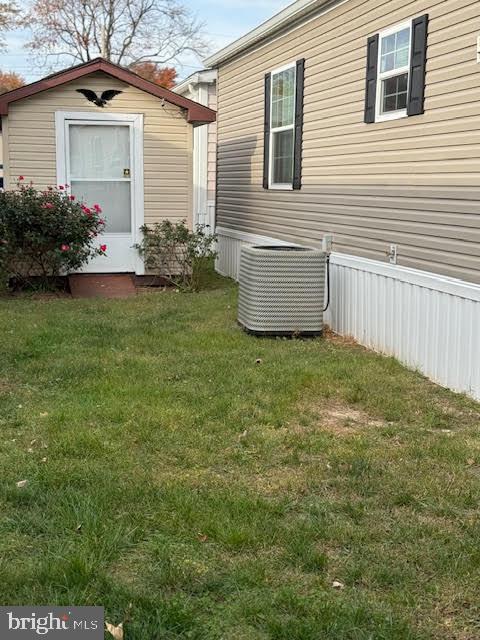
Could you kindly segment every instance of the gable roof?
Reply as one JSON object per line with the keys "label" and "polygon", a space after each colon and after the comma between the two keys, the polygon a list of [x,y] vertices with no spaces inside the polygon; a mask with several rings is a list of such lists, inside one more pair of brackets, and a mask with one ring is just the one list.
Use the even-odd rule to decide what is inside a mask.
{"label": "gable roof", "polygon": [[56,87],[95,72],[101,71],[119,80],[186,110],[188,123],[197,125],[216,121],[216,112],[198,103],[173,92],[143,78],[128,69],[112,63],[102,58],[95,59],[50,75],[40,80],[11,91],[0,96],[0,115],[8,115],[9,104],[16,101]]}
{"label": "gable roof", "polygon": [[288,30],[295,27],[305,19],[320,10],[327,11],[332,7],[345,0],[297,0],[278,13],[241,37],[204,60],[204,64],[208,67],[217,67],[221,64],[229,60],[277,32],[283,30]]}

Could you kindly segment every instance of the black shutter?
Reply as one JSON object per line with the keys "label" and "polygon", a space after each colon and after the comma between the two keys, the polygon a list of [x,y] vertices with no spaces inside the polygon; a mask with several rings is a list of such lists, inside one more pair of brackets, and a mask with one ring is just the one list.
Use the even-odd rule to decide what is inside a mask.
{"label": "black shutter", "polygon": [[412,50],[410,70],[410,77],[407,110],[408,116],[423,114],[424,110],[425,79],[426,65],[427,43],[428,16],[427,14],[412,20]]}
{"label": "black shutter", "polygon": [[367,39],[367,58],[366,81],[365,106],[364,121],[367,123],[375,123],[376,105],[377,77],[378,55],[379,35],[377,34]]}
{"label": "black shutter", "polygon": [[303,129],[303,117],[304,95],[304,81],[305,59],[301,59],[296,62],[296,97],[295,120],[294,167],[293,178],[293,190],[301,190],[302,174],[302,151]]}
{"label": "black shutter", "polygon": [[269,168],[270,146],[270,119],[271,85],[271,74],[266,74],[265,79],[264,113],[264,150],[263,173],[263,189],[269,189]]}

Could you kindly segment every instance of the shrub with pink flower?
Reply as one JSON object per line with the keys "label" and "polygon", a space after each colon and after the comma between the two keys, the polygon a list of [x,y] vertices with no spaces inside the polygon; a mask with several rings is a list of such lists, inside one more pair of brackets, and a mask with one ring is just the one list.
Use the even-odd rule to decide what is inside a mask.
{"label": "shrub with pink flower", "polygon": [[45,285],[54,277],[78,270],[93,257],[105,254],[107,246],[98,244],[98,237],[104,229],[104,222],[99,216],[101,209],[97,203],[89,207],[84,203],[78,201],[69,192],[67,185],[61,185],[43,190],[36,190],[33,185],[24,183],[24,176],[18,176],[17,189],[0,192],[0,272],[7,277],[14,277],[19,284],[30,284],[34,278],[42,277]]}

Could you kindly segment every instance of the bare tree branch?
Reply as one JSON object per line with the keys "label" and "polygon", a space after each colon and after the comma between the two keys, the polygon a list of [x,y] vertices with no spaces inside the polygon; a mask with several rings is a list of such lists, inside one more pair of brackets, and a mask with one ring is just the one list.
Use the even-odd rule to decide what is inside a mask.
{"label": "bare tree branch", "polygon": [[16,26],[20,24],[19,19],[20,11],[14,2],[0,2],[0,49],[5,49],[5,41],[3,37],[4,33],[12,29]]}
{"label": "bare tree branch", "polygon": [[[108,60],[126,66],[132,66],[144,62],[157,64],[178,63],[180,56],[185,53],[195,53],[199,58],[208,52],[208,44],[203,34],[204,24],[179,0],[33,0],[33,5],[23,20],[23,24],[31,28],[33,35],[27,46],[35,54],[43,56],[44,65],[54,60],[53,67],[69,58],[72,62],[84,62],[103,54]],[[0,2],[0,33],[2,28],[2,6]]]}

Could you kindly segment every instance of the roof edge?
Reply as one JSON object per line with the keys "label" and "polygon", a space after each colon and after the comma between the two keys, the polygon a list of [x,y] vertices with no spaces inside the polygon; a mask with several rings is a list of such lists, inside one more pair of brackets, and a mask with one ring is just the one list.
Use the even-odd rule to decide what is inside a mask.
{"label": "roof edge", "polygon": [[101,71],[117,79],[186,110],[188,122],[195,125],[208,123],[216,121],[216,112],[196,102],[142,78],[130,70],[110,62],[102,58],[92,60],[56,73],[32,83],[11,91],[0,96],[0,115],[8,115],[9,104],[16,101],[56,87],[95,72]]}
{"label": "roof edge", "polygon": [[290,5],[246,34],[207,58],[203,61],[206,67],[216,67],[220,64],[240,54],[246,49],[286,26],[291,22],[301,19],[304,16],[326,5],[331,5],[333,0],[297,0]]}
{"label": "roof edge", "polygon": [[193,73],[186,78],[171,89],[174,92],[183,95],[183,92],[187,91],[190,85],[197,85],[203,83],[208,84],[212,84],[216,81],[217,77],[217,73],[216,69],[204,69]]}

